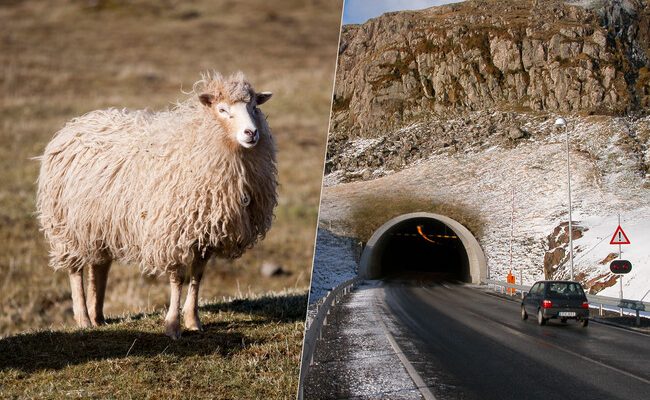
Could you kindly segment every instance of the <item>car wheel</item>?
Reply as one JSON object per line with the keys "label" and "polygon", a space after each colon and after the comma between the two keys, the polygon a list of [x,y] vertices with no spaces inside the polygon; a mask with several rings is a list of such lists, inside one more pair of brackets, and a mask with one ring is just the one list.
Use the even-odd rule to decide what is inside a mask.
{"label": "car wheel", "polygon": [[566,324],[567,322],[567,318],[561,318],[561,323]]}
{"label": "car wheel", "polygon": [[581,325],[583,328],[588,326],[589,320],[588,318],[585,318],[581,320]]}
{"label": "car wheel", "polygon": [[547,320],[543,317],[543,314],[541,309],[539,309],[537,315],[537,321],[539,326],[545,325]]}
{"label": "car wheel", "polygon": [[528,317],[528,315],[525,310],[525,308],[522,304],[521,309],[521,319],[525,321]]}

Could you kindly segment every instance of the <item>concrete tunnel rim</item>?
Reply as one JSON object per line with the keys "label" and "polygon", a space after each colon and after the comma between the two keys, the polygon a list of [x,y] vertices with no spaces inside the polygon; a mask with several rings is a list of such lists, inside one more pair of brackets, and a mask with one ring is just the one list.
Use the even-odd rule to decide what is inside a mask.
{"label": "concrete tunnel rim", "polygon": [[475,236],[464,226],[459,222],[449,217],[438,214],[426,212],[416,212],[412,213],[403,214],[393,218],[386,222],[373,233],[363,250],[360,261],[359,270],[359,276],[364,279],[375,279],[379,278],[378,266],[376,260],[373,258],[375,247],[385,234],[391,230],[394,226],[409,219],[426,218],[436,220],[443,223],[451,229],[461,241],[467,254],[469,267],[470,283],[477,284],[484,282],[487,276],[487,264],[485,255]]}

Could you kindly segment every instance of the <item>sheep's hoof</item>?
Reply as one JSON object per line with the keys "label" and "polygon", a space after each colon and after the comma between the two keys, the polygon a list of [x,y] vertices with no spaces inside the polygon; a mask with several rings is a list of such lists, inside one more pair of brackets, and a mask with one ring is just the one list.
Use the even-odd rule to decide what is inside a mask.
{"label": "sheep's hoof", "polygon": [[181,331],[179,322],[177,321],[167,322],[166,320],[165,325],[165,335],[171,338],[171,339],[176,340],[180,338],[181,336]]}
{"label": "sheep's hoof", "polygon": [[91,320],[92,326],[96,327],[106,325],[106,321],[104,317],[94,317],[96,318],[91,318]]}
{"label": "sheep's hoof", "polygon": [[184,326],[186,330],[191,331],[196,331],[203,332],[204,330],[200,321],[198,317],[188,317],[184,318]]}
{"label": "sheep's hoof", "polygon": [[76,319],[78,320],[76,321],[79,328],[84,329],[91,328],[92,326],[92,324],[89,318],[85,317],[87,318]]}

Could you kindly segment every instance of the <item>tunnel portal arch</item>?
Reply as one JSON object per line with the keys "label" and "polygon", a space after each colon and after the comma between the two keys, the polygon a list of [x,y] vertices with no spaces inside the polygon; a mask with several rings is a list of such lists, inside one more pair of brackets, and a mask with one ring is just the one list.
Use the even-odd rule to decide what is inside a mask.
{"label": "tunnel portal arch", "polygon": [[[446,246],[450,251],[455,253],[452,258],[453,262],[457,263],[462,270],[459,272],[458,279],[466,282],[479,283],[485,280],[487,268],[485,255],[480,245],[474,236],[467,228],[457,221],[446,216],[427,212],[417,212],[398,216],[388,221],[375,231],[367,243],[361,255],[359,271],[360,277],[367,279],[378,279],[386,276],[387,272],[383,259],[388,257],[387,253],[394,245],[395,235],[416,237],[414,229],[427,224],[431,227],[444,227],[445,231],[450,230],[450,235],[427,235],[433,237],[453,238],[454,244]],[[433,243],[434,241],[424,238],[420,238],[423,243],[425,239]],[[411,233],[403,233],[406,228]]]}

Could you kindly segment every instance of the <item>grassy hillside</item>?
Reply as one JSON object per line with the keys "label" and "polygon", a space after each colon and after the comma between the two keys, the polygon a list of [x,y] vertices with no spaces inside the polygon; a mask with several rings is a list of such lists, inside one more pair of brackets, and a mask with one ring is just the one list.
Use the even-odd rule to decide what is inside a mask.
{"label": "grassy hillside", "polygon": [[286,292],[280,294],[206,303],[200,308],[206,331],[202,334],[185,334],[181,340],[171,341],[161,333],[163,314],[149,313],[129,315],[112,320],[110,324],[100,329],[82,331],[71,329],[33,331],[0,340],[0,398],[100,398],[177,399],[184,398],[237,399],[269,399],[294,398],[297,388],[297,378],[307,297],[306,293]]}
{"label": "grassy hillside", "polygon": [[[182,96],[181,88],[189,88],[203,70],[214,69],[227,73],[243,69],[258,90],[274,91],[273,99],[263,106],[279,147],[280,198],[273,227],[265,241],[236,261],[215,260],[207,269],[201,295],[210,298],[293,288],[307,289],[309,280],[341,8],[340,2],[292,0],[268,4],[263,0],[221,1],[197,0],[188,1],[118,0],[75,1],[56,0],[47,2],[15,1],[0,4],[0,62],[3,67],[0,82],[0,337],[35,328],[70,326],[73,318],[66,274],[53,272],[47,268],[47,249],[33,214],[38,163],[30,158],[40,154],[53,134],[69,119],[97,108],[116,107],[163,109]],[[134,265],[114,265],[109,276],[106,311],[110,315],[153,311],[165,305],[169,294],[164,278],[142,276]],[[274,278],[262,278],[257,269],[265,259],[282,265],[290,273]]]}

